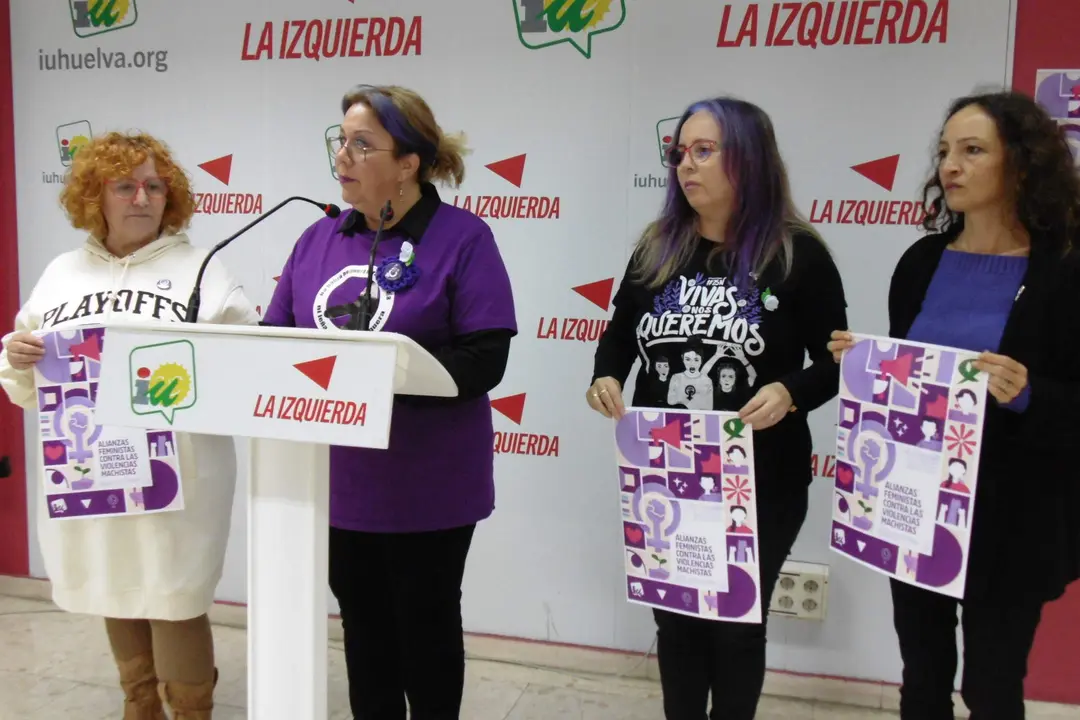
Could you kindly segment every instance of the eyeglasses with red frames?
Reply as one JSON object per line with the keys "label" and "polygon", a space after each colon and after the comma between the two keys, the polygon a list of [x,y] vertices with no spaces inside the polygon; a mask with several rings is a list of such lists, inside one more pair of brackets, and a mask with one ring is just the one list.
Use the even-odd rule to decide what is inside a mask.
{"label": "eyeglasses with red frames", "polygon": [[664,156],[664,166],[671,168],[678,168],[684,158],[688,153],[695,165],[701,164],[708,160],[718,149],[718,144],[714,141],[701,139],[695,141],[688,146],[674,144],[668,147]]}
{"label": "eyeglasses with red frames", "polygon": [[122,178],[106,182],[108,187],[117,197],[125,200],[134,198],[141,187],[149,198],[162,198],[168,195],[168,181],[163,178],[153,178],[143,181],[136,180],[132,178]]}

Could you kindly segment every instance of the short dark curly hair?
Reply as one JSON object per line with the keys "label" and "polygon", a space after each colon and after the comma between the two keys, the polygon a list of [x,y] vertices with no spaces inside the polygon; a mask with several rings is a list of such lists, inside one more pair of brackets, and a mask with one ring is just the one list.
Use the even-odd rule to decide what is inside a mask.
{"label": "short dark curly hair", "polygon": [[[948,111],[945,122],[963,109],[975,104],[993,119],[1006,152],[1006,182],[1014,184],[1017,216],[1034,241],[1048,243],[1064,251],[1080,239],[1080,178],[1064,131],[1032,97],[1013,91],[1002,91],[967,96],[954,101]],[[922,202],[926,212],[922,227],[931,233],[963,229],[963,214],[954,212],[947,207],[938,172],[938,153],[935,142],[934,169],[923,189]]]}

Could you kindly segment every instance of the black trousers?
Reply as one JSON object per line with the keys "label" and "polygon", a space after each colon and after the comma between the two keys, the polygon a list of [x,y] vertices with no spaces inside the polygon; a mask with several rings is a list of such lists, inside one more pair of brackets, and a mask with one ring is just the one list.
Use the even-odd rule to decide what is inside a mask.
{"label": "black trousers", "polygon": [[[1035,601],[1012,601],[1007,597],[996,603],[964,601],[962,605],[962,632],[964,647],[964,669],[960,695],[971,712],[971,720],[1021,720],[1025,719],[1024,688],[1028,658],[1041,616],[1042,603]],[[904,666],[901,693],[901,719],[906,720],[952,720],[954,716],[952,695],[958,660],[956,636],[958,600],[894,580],[891,584],[895,625]]]}
{"label": "black trousers", "polygon": [[[804,486],[786,490],[784,496],[759,500],[758,511],[763,620],[761,625],[710,621],[654,609],[654,615],[658,628],[658,656],[666,720],[753,720],[764,684],[766,652],[766,622],[768,608],[776,580],[807,515],[807,491]],[[706,715],[710,691],[713,703],[711,712]]]}
{"label": "black trousers", "polygon": [[[465,661],[461,607],[461,584],[475,525],[428,533],[376,534],[330,529],[329,561],[330,587],[339,604],[342,619],[351,711],[357,720],[405,720],[407,698],[412,720],[458,720],[464,684]],[[377,567],[379,576],[368,574]]]}

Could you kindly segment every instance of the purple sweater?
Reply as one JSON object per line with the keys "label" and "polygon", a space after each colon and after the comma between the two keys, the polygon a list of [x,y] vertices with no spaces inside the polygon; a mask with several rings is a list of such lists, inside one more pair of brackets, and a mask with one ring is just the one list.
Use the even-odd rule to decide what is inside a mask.
{"label": "purple sweater", "polygon": [[[1022,281],[1028,265],[1028,257],[988,255],[946,250],[928,288],[920,311],[906,336],[909,340],[975,351],[997,351],[1012,306],[1022,289]],[[1019,396],[1004,408],[1023,413],[1029,402],[1030,387],[1025,387]]]}

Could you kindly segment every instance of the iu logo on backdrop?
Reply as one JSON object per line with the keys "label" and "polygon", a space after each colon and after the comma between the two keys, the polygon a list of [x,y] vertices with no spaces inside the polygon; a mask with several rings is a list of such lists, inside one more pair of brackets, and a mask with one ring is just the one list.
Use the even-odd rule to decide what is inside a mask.
{"label": "iu logo on backdrop", "polygon": [[[914,201],[863,197],[859,198],[815,198],[812,203],[809,220],[815,225],[884,225],[911,226],[921,224],[926,214],[920,203]],[[893,191],[901,156],[896,154],[852,165],[849,169],[857,173],[874,186],[889,193]]]}
{"label": "iu logo on backdrop", "polygon": [[[209,191],[211,192],[195,192],[196,214],[257,215],[263,213],[263,198],[262,193]],[[206,174],[227,187],[230,185],[233,155],[229,154],[199,164],[198,167]]]}
{"label": "iu logo on backdrop", "polygon": [[647,172],[635,172],[632,181],[632,187],[639,189],[666,189],[668,184],[668,174],[664,159],[669,148],[676,141],[675,132],[680,116],[661,118],[655,125],[655,138],[650,141],[651,146],[650,153],[655,152],[655,170]]}
{"label": "iu logo on backdrop", "polygon": [[[454,195],[453,205],[472,212],[481,218],[510,220],[559,219],[561,211],[560,196],[532,194],[496,195],[468,195]],[[486,164],[485,168],[502,180],[520,189],[523,183],[527,159],[526,153]]]}
{"label": "iu logo on backdrop", "polygon": [[626,0],[510,0],[514,7],[519,39],[526,48],[537,50],[568,43],[586,58],[590,58],[592,53],[592,41],[594,36],[613,31],[622,25],[626,16]]}
{"label": "iu logo on backdrop", "polygon": [[[541,316],[538,323],[537,339],[545,339],[584,342],[597,342],[610,322],[608,318],[567,317],[561,318]],[[615,278],[607,278],[570,288],[576,293],[605,312],[609,310]]]}
{"label": "iu logo on backdrop", "polygon": [[76,35],[80,37],[89,37],[112,31],[130,27],[136,23],[138,18],[136,0],[69,0],[73,28]]}
{"label": "iu logo on backdrop", "polygon": [[1074,159],[1080,164],[1080,70],[1049,71],[1041,70],[1036,73],[1036,85],[1035,98],[1059,124],[1072,150]]}
{"label": "iu logo on backdrop", "polygon": [[[514,430],[506,431],[496,429],[494,440],[494,453],[499,454],[507,454],[528,456],[559,457],[559,436],[554,435]],[[521,426],[523,422],[527,397],[526,392],[492,399],[491,408],[516,426]]]}
{"label": "iu logo on backdrop", "polygon": [[336,170],[336,157],[332,147],[332,142],[341,135],[341,124],[334,124],[324,130],[324,143],[327,154],[331,174],[335,181],[340,180]]}
{"label": "iu logo on backdrop", "polygon": [[93,136],[91,125],[86,119],[60,125],[56,129],[56,140],[61,164],[66,167],[70,167],[77,151],[89,143]]}

